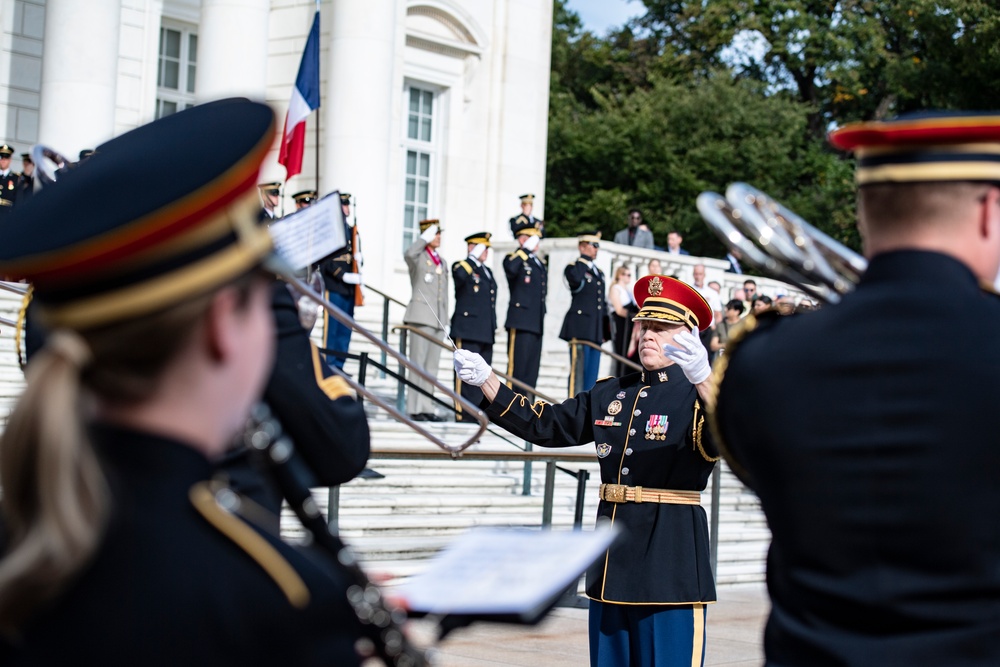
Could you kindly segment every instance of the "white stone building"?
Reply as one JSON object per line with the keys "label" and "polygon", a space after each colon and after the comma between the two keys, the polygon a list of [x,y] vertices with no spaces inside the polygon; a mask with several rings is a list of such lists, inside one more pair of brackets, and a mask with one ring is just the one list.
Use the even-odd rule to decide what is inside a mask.
{"label": "white stone building", "polygon": [[[0,0],[0,141],[13,145],[18,154],[41,142],[71,156],[159,116],[201,101],[236,95],[268,101],[282,124],[314,11],[321,9],[321,108],[309,118],[303,173],[286,183],[286,195],[315,186],[318,164],[320,193],[337,189],[354,193],[364,245],[366,282],[404,300],[409,298],[409,284],[402,261],[403,246],[413,239],[418,219],[439,217],[445,230],[442,253],[450,261],[465,256],[464,236],[485,229],[509,240],[507,219],[518,212],[518,194],[537,193],[535,215],[543,216],[552,4],[543,0],[321,0],[124,0]],[[284,168],[277,164],[277,141],[261,180],[284,180]],[[128,196],[108,191],[104,197]]]}

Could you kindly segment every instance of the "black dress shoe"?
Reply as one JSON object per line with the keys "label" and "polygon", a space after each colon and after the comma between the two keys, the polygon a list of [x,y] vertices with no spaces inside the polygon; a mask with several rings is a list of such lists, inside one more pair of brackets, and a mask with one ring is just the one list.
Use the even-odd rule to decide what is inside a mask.
{"label": "black dress shoe", "polygon": [[410,414],[410,418],[414,421],[427,421],[427,413],[416,413],[414,414]]}
{"label": "black dress shoe", "polygon": [[363,479],[383,479],[385,475],[375,470],[369,468],[365,468],[357,477]]}
{"label": "black dress shoe", "polygon": [[437,422],[445,422],[444,418],[441,417],[435,414],[425,414],[426,421]]}

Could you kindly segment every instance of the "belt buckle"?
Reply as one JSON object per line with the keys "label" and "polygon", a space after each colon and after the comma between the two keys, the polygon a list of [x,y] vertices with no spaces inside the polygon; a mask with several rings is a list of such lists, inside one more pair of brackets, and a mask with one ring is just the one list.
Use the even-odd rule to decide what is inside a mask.
{"label": "belt buckle", "polygon": [[605,484],[603,490],[603,496],[604,500],[615,503],[624,503],[626,500],[626,485],[614,484]]}

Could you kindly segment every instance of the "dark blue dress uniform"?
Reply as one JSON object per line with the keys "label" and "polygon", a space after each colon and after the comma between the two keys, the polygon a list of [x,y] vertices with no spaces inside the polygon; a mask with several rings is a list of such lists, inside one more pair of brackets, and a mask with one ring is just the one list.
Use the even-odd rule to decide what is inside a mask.
{"label": "dark blue dress uniform", "polygon": [[[333,373],[321,359],[319,352],[300,323],[295,300],[284,281],[275,280],[272,286],[272,303],[277,335],[275,361],[263,398],[294,443],[297,456],[301,457],[313,487],[331,487],[350,481],[364,469],[370,452],[370,433],[363,407],[344,380]],[[274,484],[249,456],[245,449],[241,448],[227,455],[219,467],[229,478],[230,486],[270,512],[265,525],[277,532],[282,498]]]}
{"label": "dark blue dress uniform", "polygon": [[[768,665],[999,665],[1000,657],[1000,501],[996,473],[1000,465],[996,419],[1000,348],[991,343],[1000,329],[1000,297],[982,287],[970,268],[948,253],[903,249],[874,255],[856,290],[838,304],[796,316],[749,319],[746,335],[730,343],[715,372],[722,375],[714,421],[733,470],[758,493],[772,533],[767,580],[773,606],[764,638]],[[926,181],[979,180],[992,168],[994,183],[1000,180],[996,148],[1000,141],[998,118],[969,115],[955,122],[947,118],[862,124],[864,145],[906,130],[910,135],[859,162],[858,179],[862,186],[910,176]],[[948,156],[949,144],[964,144]]]}
{"label": "dark blue dress uniform", "polygon": [[96,558],[59,598],[59,604],[32,619],[4,665],[38,667],[72,665],[169,666],[191,664],[243,667],[250,665],[360,665],[353,641],[362,633],[356,617],[346,600],[347,581],[320,554],[299,551],[228,510],[209,482],[212,472],[209,461],[189,446],[148,434],[107,426],[95,427],[91,435],[111,490],[113,512]]}
{"label": "dark blue dress uniform", "polygon": [[[709,434],[698,392],[678,365],[600,380],[593,388],[559,404],[535,402],[503,385],[491,403],[482,405],[489,419],[515,435],[544,447],[568,447],[593,442],[600,466],[601,484],[598,517],[622,529],[623,536],[587,574],[586,591],[591,600],[591,665],[696,665],[704,654],[705,604],[717,600],[710,561],[708,522],[699,500],[719,456]],[[653,321],[698,327],[698,320],[711,322],[711,310],[691,287],[668,278],[650,275],[643,284],[656,281],[648,296],[637,293],[637,301],[647,306],[637,317]]]}
{"label": "dark blue dress uniform", "polygon": [[[543,220],[523,211],[508,220],[511,232],[515,239],[522,230],[528,227],[537,228],[539,236],[544,237],[544,220]],[[522,203],[522,208],[526,203],[533,206],[534,194],[526,194],[518,196]]]}
{"label": "dark blue dress uniform", "polygon": [[[503,264],[510,292],[510,298],[505,325],[508,335],[508,365],[507,374],[534,388],[537,382],[542,346],[542,338],[546,308],[545,301],[547,293],[547,268],[537,256],[519,248],[505,257]],[[533,226],[520,229],[518,233],[539,235]]]}
{"label": "dark blue dress uniform", "polygon": [[[348,244],[320,262],[317,267],[323,279],[325,298],[344,312],[353,317],[358,286],[344,281],[344,274],[356,272],[353,243],[353,229],[345,223],[345,237]],[[324,311],[324,345],[326,349],[347,352],[352,330],[339,322]],[[342,369],[347,358],[330,355],[326,360]],[[340,193],[342,204],[349,204],[351,195],[347,193]]]}
{"label": "dark blue dress uniform", "polygon": [[[605,276],[590,258],[582,256],[564,269],[564,275],[572,295],[570,307],[565,316],[559,338],[566,341],[576,338],[600,345],[605,341],[609,328]],[[597,350],[588,346],[570,345],[571,371],[569,381],[570,394],[574,395],[580,391],[592,387],[597,378],[601,353]]]}
{"label": "dark blue dress uniform", "polygon": [[[497,284],[491,271],[483,264],[470,257],[452,264],[452,274],[455,292],[455,310],[452,317],[450,334],[457,348],[470,350],[477,353],[491,365],[497,324],[496,307]],[[474,405],[478,405],[483,399],[482,389],[460,382],[456,377],[456,390]],[[467,243],[483,243],[489,246],[490,236],[487,232],[466,237]],[[460,405],[456,405],[456,421],[464,421],[464,416]]]}

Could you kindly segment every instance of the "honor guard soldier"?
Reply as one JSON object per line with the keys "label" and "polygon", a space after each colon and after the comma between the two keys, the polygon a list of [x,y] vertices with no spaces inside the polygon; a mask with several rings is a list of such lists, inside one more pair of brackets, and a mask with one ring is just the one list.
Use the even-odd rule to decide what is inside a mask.
{"label": "honor guard soldier", "polygon": [[21,153],[22,165],[22,172],[18,191],[17,200],[23,203],[33,195],[34,191],[34,173],[35,165],[29,153]]}
{"label": "honor guard soldier", "polygon": [[[853,151],[857,160],[858,226],[869,264],[855,291],[817,311],[785,317],[770,313],[748,316],[744,337],[728,344],[719,368],[721,380],[715,418],[731,467],[758,494],[772,532],[767,578],[772,607],[765,637],[766,660],[772,665],[920,665],[979,666],[1000,665],[1000,489],[997,484],[996,403],[1000,349],[988,342],[1000,329],[1000,299],[995,292],[1000,256],[1000,113],[918,113],[888,121],[855,123],[831,132],[829,139],[836,148]],[[779,405],[781,418],[761,418]]]}
{"label": "honor guard soldier", "polygon": [[[599,346],[609,339],[610,325],[606,301],[605,276],[595,263],[599,248],[601,233],[597,231],[581,234],[577,239],[581,257],[564,269],[564,276],[572,296],[571,305],[566,314],[559,338],[568,342],[575,339],[591,342]],[[591,388],[597,380],[602,352],[589,346],[570,343],[571,369],[569,379],[569,392],[571,396]]]}
{"label": "honor guard soldier", "polygon": [[11,160],[14,150],[11,146],[4,144],[0,146],[0,215],[4,215],[10,212],[17,201],[20,188],[21,176],[10,168]]}
{"label": "honor guard soldier", "polygon": [[547,268],[536,254],[541,236],[539,229],[529,222],[525,221],[516,226],[515,235],[520,247],[505,257],[503,265],[509,288],[510,297],[505,325],[508,336],[508,361],[507,374],[534,388],[538,378],[542,346],[543,325],[546,311],[547,279]]}
{"label": "honor guard soldier", "polygon": [[[356,227],[349,224],[351,209],[351,193],[340,193],[340,199],[344,221],[347,245],[320,262],[317,267],[323,279],[325,298],[344,312],[353,317],[355,307],[359,300],[362,280],[360,252],[360,248],[355,249],[355,245],[359,245],[356,232]],[[348,352],[352,330],[331,316],[324,309],[324,346],[327,351]],[[329,364],[343,368],[347,357],[328,353],[325,358]]]}
{"label": "honor guard soldier", "polygon": [[[493,349],[497,324],[496,307],[497,284],[492,273],[485,264],[491,245],[491,233],[480,232],[466,237],[468,257],[454,264],[452,270],[455,294],[455,310],[451,320],[451,337],[458,348],[478,353],[488,363],[492,363]],[[456,376],[456,391],[474,405],[478,405],[482,399],[482,391],[477,387],[461,383]],[[460,405],[456,404],[457,414],[456,421],[463,421],[463,414]]]}
{"label": "honor guard soldier", "polygon": [[278,209],[280,202],[281,182],[266,182],[258,185],[258,189],[262,208],[261,220],[273,220],[281,217]]}
{"label": "honor guard soldier", "polygon": [[[448,272],[438,252],[441,242],[441,228],[437,219],[428,219],[418,222],[421,233],[404,253],[404,259],[408,268],[411,282],[411,298],[404,315],[403,323],[413,326],[435,340],[441,340],[445,337],[444,323],[447,319],[448,305]],[[415,374],[412,378],[416,386],[423,389],[427,394],[410,387],[407,393],[407,411],[415,421],[445,421],[436,413],[431,395],[433,385]],[[409,338],[408,357],[433,375],[437,374],[442,347],[418,334],[412,334]]]}
{"label": "honor guard soldier", "polygon": [[544,237],[544,221],[532,215],[533,208],[534,194],[524,194],[519,197],[521,209],[521,213],[515,216],[510,218],[509,223],[512,235],[516,238],[520,230],[528,226],[534,227],[538,229],[540,237]]}
{"label": "honor guard soldier", "polygon": [[305,190],[296,193],[292,196],[296,206],[296,210],[300,210],[313,204],[317,198],[317,190]]}
{"label": "honor guard soldier", "polygon": [[586,593],[590,599],[590,663],[596,667],[627,667],[634,665],[678,667],[704,664],[706,605],[717,600],[709,555],[708,521],[699,500],[718,458],[704,422],[703,399],[711,395],[712,383],[707,353],[695,332],[709,325],[713,315],[703,298],[685,283],[663,276],[646,276],[638,281],[633,291],[640,310],[634,319],[641,331],[639,356],[645,371],[599,381],[594,387],[560,404],[537,403],[505,386],[479,356],[464,350],[455,351],[455,369],[464,382],[481,385],[489,404],[485,411],[490,420],[516,435],[543,447],[568,447],[594,442],[601,472],[599,517],[622,529],[622,537],[587,575]]}
{"label": "honor guard soldier", "polygon": [[[270,373],[274,338],[270,277],[261,271],[273,249],[267,228],[258,221],[257,171],[273,143],[275,119],[269,106],[244,100],[225,100],[196,106],[126,133],[99,147],[85,167],[51,185],[28,206],[14,209],[0,229],[0,275],[32,281],[39,315],[50,334],[29,365],[30,382],[10,416],[0,442],[1,519],[8,541],[0,547],[0,642],[8,642],[4,665],[138,665],[361,664],[354,644],[364,631],[346,597],[350,581],[330,557],[293,548],[256,524],[253,506],[212,479],[212,464],[240,435]],[[120,190],[134,194],[99,207],[80,206],[95,193]],[[197,152],[204,157],[176,170]]]}

